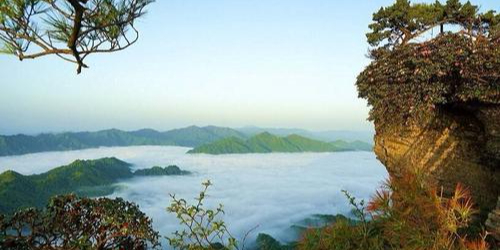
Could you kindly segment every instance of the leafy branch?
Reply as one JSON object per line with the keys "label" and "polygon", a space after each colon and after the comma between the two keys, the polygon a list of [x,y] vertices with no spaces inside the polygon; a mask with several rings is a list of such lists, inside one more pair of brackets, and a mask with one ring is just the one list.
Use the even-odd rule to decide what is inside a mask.
{"label": "leafy branch", "polygon": [[186,250],[211,249],[244,249],[239,247],[236,238],[232,236],[223,220],[218,218],[225,213],[221,204],[215,209],[206,209],[204,206],[207,190],[212,184],[209,180],[202,183],[203,189],[196,199],[196,203],[191,205],[184,199],[179,199],[174,195],[170,195],[172,199],[172,204],[167,208],[167,212],[174,213],[179,220],[181,225],[185,226],[186,230],[174,232],[172,237],[167,237],[170,245],[176,249]]}
{"label": "leafy branch", "polygon": [[88,67],[84,62],[85,58],[91,54],[100,53],[109,53],[124,50],[138,41],[139,34],[134,25],[136,19],[143,16],[146,12],[144,8],[155,0],[5,0],[0,2],[0,53],[15,55],[20,60],[37,58],[49,55],[55,55],[66,61],[77,64],[77,74],[84,68]]}

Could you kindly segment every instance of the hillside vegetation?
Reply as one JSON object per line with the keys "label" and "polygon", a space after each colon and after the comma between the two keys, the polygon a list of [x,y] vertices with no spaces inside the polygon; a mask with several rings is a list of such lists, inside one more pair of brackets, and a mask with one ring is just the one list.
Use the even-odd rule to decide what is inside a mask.
{"label": "hillside vegetation", "polygon": [[292,152],[326,152],[349,151],[360,150],[367,151],[371,150],[371,145],[367,143],[356,141],[351,143],[339,140],[334,142],[329,143],[311,139],[297,135],[290,135],[285,137],[281,137],[265,132],[254,136],[246,140],[234,137],[227,138],[197,147],[187,153],[225,154],[250,153]]}
{"label": "hillside vegetation", "polygon": [[112,193],[117,186],[112,185],[121,180],[131,178],[135,176],[170,175],[179,175],[188,174],[189,172],[181,170],[176,166],[163,167],[154,167],[150,169],[143,169],[132,172],[130,168],[130,164],[115,158],[103,158],[96,160],[77,160],[68,165],[55,168],[47,172],[42,174],[26,176],[13,171],[6,171],[0,175],[0,213],[9,213],[19,208],[32,207],[44,207],[51,196],[71,193],[75,193],[79,195],[92,197],[108,195]]}

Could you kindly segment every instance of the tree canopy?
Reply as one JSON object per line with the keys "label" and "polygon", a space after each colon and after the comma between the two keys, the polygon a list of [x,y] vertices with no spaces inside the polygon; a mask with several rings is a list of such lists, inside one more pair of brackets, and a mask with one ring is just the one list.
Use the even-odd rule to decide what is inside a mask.
{"label": "tree canopy", "polygon": [[152,221],[139,208],[136,204],[125,201],[119,198],[115,199],[101,198],[97,199],[79,198],[73,195],[55,196],[44,210],[32,209],[22,210],[9,217],[0,216],[0,249],[131,249],[149,249],[159,247],[159,234],[152,229]]}
{"label": "tree canopy", "polygon": [[[359,74],[356,83],[360,97],[367,99],[368,103],[372,108],[369,119],[374,120],[381,126],[387,121],[405,123],[416,118],[428,118],[444,107],[451,105],[465,105],[473,103],[481,103],[500,104],[500,15],[491,10],[480,14],[478,7],[468,2],[464,4],[457,0],[448,0],[444,6],[437,2],[430,4],[412,4],[406,0],[398,0],[395,4],[381,9],[373,15],[373,23],[369,25],[371,32],[367,34],[368,42],[373,47],[369,55],[372,60],[371,64]],[[439,28],[440,32],[434,37],[424,34],[434,28]]]}
{"label": "tree canopy", "polygon": [[500,15],[491,10],[483,13],[479,13],[479,7],[470,3],[468,0],[464,5],[458,0],[448,0],[444,6],[438,1],[431,4],[427,4],[423,3],[413,4],[408,0],[397,0],[394,4],[388,7],[383,7],[377,12],[373,14],[373,23],[368,26],[372,30],[367,35],[368,43],[373,46],[378,46],[381,44],[390,46],[395,45],[404,45],[413,40],[418,38],[435,27],[440,27],[440,32],[443,33],[445,25],[457,25],[461,28],[460,33],[476,38],[484,36],[488,36],[490,40],[498,40],[500,37]]}
{"label": "tree canopy", "polygon": [[0,52],[17,56],[20,60],[37,58],[49,55],[56,55],[62,59],[77,64],[77,74],[84,68],[89,67],[83,62],[90,54],[114,52],[128,48],[138,40],[139,34],[134,25],[136,19],[144,15],[146,6],[155,0],[1,0],[0,5]]}

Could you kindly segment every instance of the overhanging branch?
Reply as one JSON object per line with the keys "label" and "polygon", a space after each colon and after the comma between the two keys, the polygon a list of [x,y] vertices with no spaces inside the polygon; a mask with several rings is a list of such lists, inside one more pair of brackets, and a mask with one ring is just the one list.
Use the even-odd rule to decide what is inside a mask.
{"label": "overhanging branch", "polygon": [[[55,55],[66,61],[77,64],[77,73],[81,73],[82,68],[88,68],[83,59],[94,53],[109,53],[123,50],[136,43],[139,37],[138,31],[133,25],[135,20],[145,14],[144,8],[154,0],[116,0],[111,2],[99,0],[44,0],[31,2],[27,6],[20,4],[16,1],[10,1],[6,3],[14,6],[8,6],[0,4],[0,45],[4,46],[3,51],[17,56],[20,60],[37,58],[49,55]],[[9,11],[15,8],[22,11]]]}

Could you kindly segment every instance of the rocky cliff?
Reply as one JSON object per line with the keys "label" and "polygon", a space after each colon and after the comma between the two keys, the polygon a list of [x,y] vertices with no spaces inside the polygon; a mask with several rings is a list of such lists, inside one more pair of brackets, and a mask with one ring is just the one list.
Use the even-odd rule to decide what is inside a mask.
{"label": "rocky cliff", "polygon": [[387,168],[390,174],[396,175],[405,168],[424,171],[432,176],[439,184],[443,186],[445,195],[452,192],[457,183],[462,183],[470,189],[476,202],[481,209],[483,217],[495,207],[500,191],[500,104],[479,104],[457,105],[440,108],[437,115],[432,119],[426,122],[414,123],[410,125],[392,124],[390,122],[383,125],[376,124],[375,149],[377,156]]}
{"label": "rocky cliff", "polygon": [[[445,198],[450,196],[459,182],[470,190],[474,201],[480,210],[481,227],[495,208],[500,190],[500,16],[490,12],[486,14],[478,14],[478,9],[469,3],[463,6],[457,1],[445,8],[445,12],[455,8],[456,16],[437,22],[442,17],[436,9],[441,9],[443,5],[410,5],[409,1],[398,1],[395,5],[374,14],[374,22],[370,26],[371,32],[367,34],[368,41],[373,47],[369,54],[372,61],[357,77],[356,85],[360,97],[366,99],[371,109],[369,119],[374,122],[376,131],[375,142],[375,153],[393,177],[406,173],[427,174],[428,179],[443,188],[442,193]],[[421,36],[431,29],[439,26],[442,32],[431,38]],[[445,32],[443,23],[459,25],[458,30]],[[425,16],[404,19],[409,13],[426,13]],[[427,27],[419,31],[416,27]],[[495,225],[493,230],[499,229]],[[474,25],[469,21],[474,20]]]}

